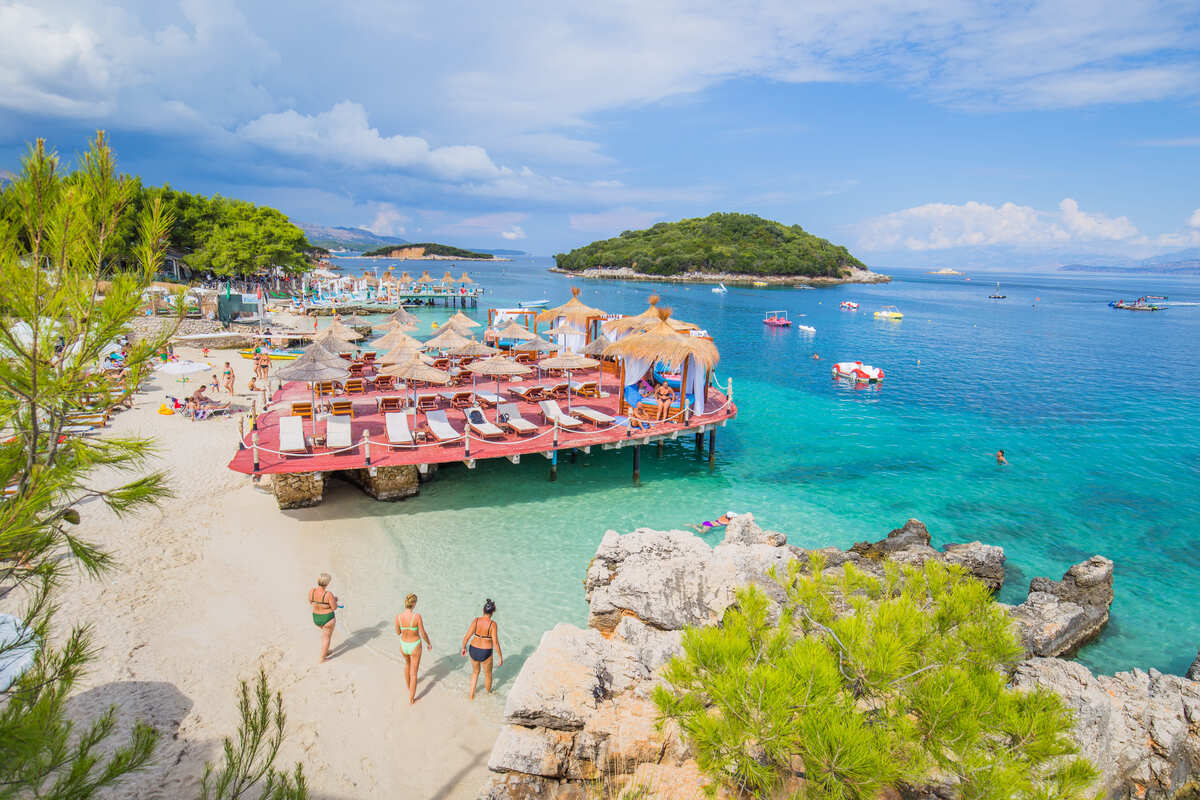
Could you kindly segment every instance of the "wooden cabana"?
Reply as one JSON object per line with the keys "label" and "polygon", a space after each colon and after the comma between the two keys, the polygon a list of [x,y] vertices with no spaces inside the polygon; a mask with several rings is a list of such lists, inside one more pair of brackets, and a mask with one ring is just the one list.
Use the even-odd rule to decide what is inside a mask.
{"label": "wooden cabana", "polygon": [[[679,374],[680,408],[685,418],[691,413],[703,413],[703,403],[712,370],[719,361],[719,353],[714,343],[709,339],[679,332],[669,323],[670,309],[655,309],[658,315],[658,322],[645,325],[640,329],[623,337],[603,350],[602,356],[619,358],[621,362],[620,376],[621,396],[619,407],[620,413],[626,413],[629,405],[644,400],[634,387],[647,371],[653,372],[659,365]],[[689,413],[686,401],[689,391],[693,396],[693,405],[698,406]],[[702,370],[703,381],[696,381],[697,370]],[[652,301],[652,308],[656,303],[656,296]],[[634,393],[638,394],[638,400],[633,399]]]}

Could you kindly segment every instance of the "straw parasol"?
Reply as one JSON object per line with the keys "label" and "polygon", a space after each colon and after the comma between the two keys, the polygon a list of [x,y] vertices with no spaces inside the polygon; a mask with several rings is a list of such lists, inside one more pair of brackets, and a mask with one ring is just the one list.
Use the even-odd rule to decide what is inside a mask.
{"label": "straw parasol", "polygon": [[448,350],[463,346],[472,341],[464,336],[452,326],[446,326],[435,336],[423,343],[427,349],[433,349]]}
{"label": "straw parasol", "polygon": [[367,284],[378,285],[380,281],[373,274],[369,272],[364,272],[362,277],[360,280]]}
{"label": "straw parasol", "polygon": [[313,336],[313,343],[324,343],[327,349],[333,350],[336,348],[343,350],[349,348],[350,342],[345,338],[339,335],[336,330],[326,328]]}
{"label": "straw parasol", "polygon": [[572,298],[566,303],[556,308],[545,310],[537,315],[536,322],[553,321],[561,317],[566,321],[580,327],[587,328],[590,318],[605,317],[605,311],[587,306],[577,299],[580,292],[579,287],[572,287]]}
{"label": "straw parasol", "polygon": [[[533,371],[530,368],[504,356],[497,355],[468,364],[465,368],[477,376],[482,375],[496,377],[496,394],[500,395],[500,376],[526,375]],[[497,422],[499,419],[499,404],[497,404]]]}
{"label": "straw parasol", "polygon": [[[451,377],[448,373],[423,363],[419,355],[414,353],[412,358],[404,362],[384,367],[379,374],[400,378],[410,385],[414,381],[444,385],[450,382]],[[415,404],[415,387],[413,387],[414,406]]]}
{"label": "straw parasol", "polygon": [[461,277],[457,279],[457,282],[464,284],[470,284],[475,282],[470,278],[468,274],[464,271]]}
{"label": "straw parasol", "polygon": [[372,330],[381,330],[390,333],[395,331],[408,332],[416,330],[417,325],[410,323],[404,323],[390,320],[385,322],[372,326]]}
{"label": "straw parasol", "polygon": [[370,324],[369,320],[356,314],[351,314],[347,316],[339,316],[334,320],[346,326],[365,326]]}
{"label": "straw parasol", "polygon": [[340,338],[346,341],[351,342],[364,338],[364,336],[356,331],[349,327],[336,317],[327,329]]}
{"label": "straw parasol", "polygon": [[481,323],[474,320],[466,315],[461,311],[457,311],[453,316],[449,318],[445,324],[454,324],[468,328],[472,328],[481,327]]}
{"label": "straw parasol", "polygon": [[581,352],[585,355],[599,357],[603,355],[603,350],[613,343],[607,337],[602,334],[587,345]]}
{"label": "straw parasol", "polygon": [[397,329],[389,333],[372,343],[373,347],[378,350],[389,350],[399,347],[407,347],[411,349],[420,350],[425,348],[425,343],[418,340],[401,330]]}
{"label": "straw parasol", "polygon": [[474,357],[489,356],[497,354],[497,350],[473,339],[469,343],[460,347],[451,350],[449,354],[453,356],[468,357]]}
{"label": "straw parasol", "polygon": [[610,336],[627,334],[643,329],[660,321],[659,310],[657,306],[660,298],[655,294],[650,296],[648,308],[638,315],[627,316],[604,322],[601,327],[604,333]]}
{"label": "straw parasol", "polygon": [[558,345],[539,336],[534,336],[532,339],[518,343],[512,349],[520,351],[539,352],[551,352],[558,349]]}
{"label": "straw parasol", "polygon": [[420,352],[420,350],[410,346],[402,345],[398,345],[377,359],[378,363],[382,365],[400,364],[411,360],[415,355],[424,363],[432,365],[433,359]]}
{"label": "straw parasol", "polygon": [[412,283],[413,279],[408,271],[402,271],[399,281],[402,283]]}
{"label": "straw parasol", "polygon": [[514,339],[524,341],[528,341],[537,337],[534,334],[513,319],[509,324],[496,333],[499,339]]}
{"label": "straw parasol", "polygon": [[571,403],[570,378],[571,370],[586,369],[598,366],[600,361],[575,353],[569,352],[541,360],[537,365],[542,369],[560,369],[567,372],[567,410],[570,411]]}
{"label": "straw parasol", "polygon": [[342,359],[338,352],[330,347],[331,342],[340,342],[335,337],[325,337],[327,338],[314,340],[303,352],[300,358],[296,359],[293,364],[302,358],[306,358],[343,366],[344,369],[346,365],[345,359]]}
{"label": "straw parasol", "polygon": [[417,283],[435,283],[438,281],[432,277],[427,270],[423,271],[421,276],[417,279]]}
{"label": "straw parasol", "polygon": [[442,283],[450,284],[456,282],[449,269],[444,274],[441,279]]}
{"label": "straw parasol", "polygon": [[336,364],[323,359],[319,354],[306,351],[304,355],[278,370],[276,374],[281,380],[306,382],[310,384],[311,402],[314,412],[312,416],[314,437],[316,433],[316,411],[315,382],[344,379],[348,374],[348,366],[343,359],[338,358]]}

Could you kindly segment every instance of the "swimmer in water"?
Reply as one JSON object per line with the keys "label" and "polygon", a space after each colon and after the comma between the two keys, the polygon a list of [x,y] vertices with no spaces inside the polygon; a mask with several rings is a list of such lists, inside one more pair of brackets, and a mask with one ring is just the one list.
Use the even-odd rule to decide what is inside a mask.
{"label": "swimmer in water", "polygon": [[819,354],[815,353],[814,352],[811,356],[813,360],[820,360],[820,358]]}
{"label": "swimmer in water", "polygon": [[1007,465],[1008,463],[1003,449],[997,451],[996,456],[996,460],[998,465]]}
{"label": "swimmer in water", "polygon": [[702,532],[713,528],[726,526],[738,515],[734,512],[730,511],[722,515],[715,520],[711,520],[690,526],[695,530]]}

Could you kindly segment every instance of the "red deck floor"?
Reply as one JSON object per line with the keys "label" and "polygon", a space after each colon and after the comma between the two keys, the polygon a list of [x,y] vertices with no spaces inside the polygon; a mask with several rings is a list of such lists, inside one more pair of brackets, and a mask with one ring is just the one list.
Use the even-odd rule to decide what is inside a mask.
{"label": "red deck floor", "polygon": [[[560,428],[555,446],[553,426],[545,423],[537,404],[517,400],[508,390],[536,383],[551,384],[556,380],[545,377],[540,381],[501,382],[498,393],[495,381],[479,381],[478,390],[499,394],[504,402],[515,402],[524,418],[540,426],[536,434],[519,436],[508,432],[503,439],[481,439],[472,434],[467,445],[463,439],[439,444],[430,439],[415,446],[388,446],[384,418],[377,410],[376,397],[405,395],[403,390],[379,392],[335,398],[352,400],[355,413],[351,425],[352,450],[334,453],[327,447],[309,445],[306,453],[278,454],[278,417],[289,414],[291,402],[310,400],[308,384],[291,382],[275,393],[270,409],[258,417],[258,437],[259,473],[293,473],[358,469],[367,466],[362,438],[365,430],[370,437],[370,466],[418,465],[498,458],[627,442],[632,445],[647,439],[701,431],[736,416],[737,408],[722,392],[710,387],[706,398],[704,415],[691,415],[687,423],[665,422],[648,429],[630,429],[623,423],[614,427],[594,426],[588,423],[573,431]],[[572,407],[584,406],[617,418],[618,393],[615,378],[606,374],[602,389],[610,394],[602,398],[578,398],[572,395]],[[247,432],[243,444],[228,466],[233,471],[254,474],[251,432]],[[464,410],[450,408],[448,401],[442,400],[438,408],[445,410],[451,426],[460,433],[466,428]],[[408,417],[413,431],[426,431],[424,411]],[[434,387],[417,391],[419,395],[448,390],[470,391],[470,387]],[[314,422],[304,420],[305,441],[311,442]],[[316,435],[325,436],[325,420],[316,420]],[[488,421],[495,421],[496,410],[485,406],[483,410]],[[573,378],[578,381],[594,380],[594,373],[581,373]],[[567,403],[558,401],[565,413]]]}

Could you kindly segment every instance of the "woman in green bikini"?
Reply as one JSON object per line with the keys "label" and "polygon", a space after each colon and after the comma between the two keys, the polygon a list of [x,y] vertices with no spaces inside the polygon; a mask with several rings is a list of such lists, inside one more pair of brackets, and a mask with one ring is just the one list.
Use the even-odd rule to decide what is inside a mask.
{"label": "woman in green bikini", "polygon": [[415,594],[408,594],[405,601],[405,611],[400,612],[395,619],[396,632],[400,637],[400,644],[405,663],[405,679],[408,690],[410,704],[415,703],[417,676],[422,653],[421,641],[423,638],[426,648],[432,649],[430,640],[424,628],[422,617],[414,611],[418,599]]}
{"label": "woman in green bikini", "polygon": [[317,587],[309,590],[308,597],[312,612],[313,622],[321,631],[322,639],[321,652],[319,663],[323,663],[328,655],[332,634],[336,624],[335,611],[338,606],[338,599],[327,589],[332,577],[327,573],[321,573],[317,582]]}

